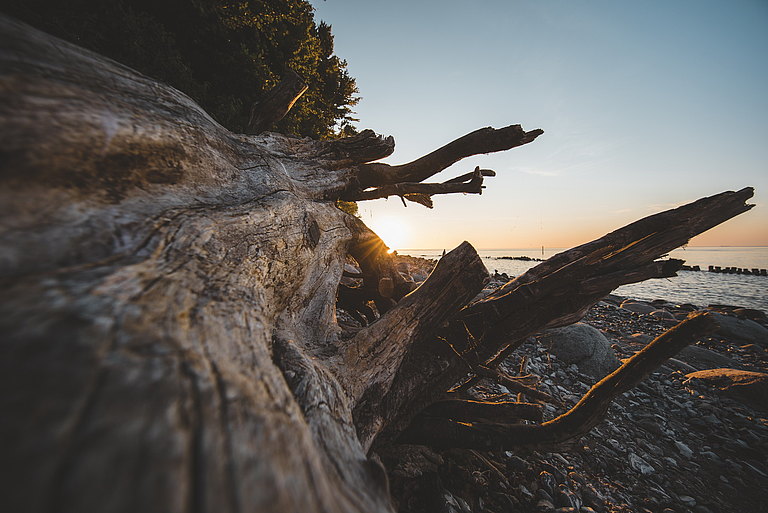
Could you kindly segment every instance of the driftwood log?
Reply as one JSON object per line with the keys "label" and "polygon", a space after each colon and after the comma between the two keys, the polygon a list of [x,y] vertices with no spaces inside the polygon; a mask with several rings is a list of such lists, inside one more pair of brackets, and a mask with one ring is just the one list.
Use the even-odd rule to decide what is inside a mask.
{"label": "driftwood log", "polygon": [[[427,280],[416,289],[399,274],[380,239],[359,220],[334,207],[337,200],[361,200],[392,195],[430,205],[432,194],[482,191],[482,179],[494,173],[479,169],[441,184],[423,184],[426,179],[468,155],[507,150],[533,141],[542,130],[525,131],[518,125],[477,130],[413,162],[398,167],[373,162],[392,153],[395,142],[367,130],[351,138],[318,142],[264,131],[294,103],[305,87],[296,76],[289,77],[251,113],[253,135],[234,134],[223,128],[183,94],[119,64],[6,18],[0,18],[0,383],[0,511],[85,512],[393,511],[385,471],[375,454],[379,447],[406,442],[476,449],[566,443],[596,425],[608,403],[708,327],[707,316],[696,316],[664,335],[589,392],[573,410],[548,424],[518,424],[515,419],[541,420],[540,407],[531,403],[478,403],[449,397],[445,392],[474,377],[496,377],[529,401],[549,400],[524,377],[507,376],[497,368],[500,360],[534,332],[577,321],[594,302],[621,284],[674,274],[683,262],[656,260],[697,234],[750,208],[751,189],[723,193],[650,217],[549,259],[481,300],[474,301],[489,275],[471,244],[464,243],[443,257]],[[347,258],[357,261],[363,285],[354,293],[373,303],[380,316],[354,333],[343,333],[336,320],[337,293]]]}

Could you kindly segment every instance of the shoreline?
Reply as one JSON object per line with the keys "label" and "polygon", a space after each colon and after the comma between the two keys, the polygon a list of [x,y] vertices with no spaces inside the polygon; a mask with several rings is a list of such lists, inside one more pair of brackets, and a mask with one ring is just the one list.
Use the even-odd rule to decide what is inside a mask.
{"label": "shoreline", "polygon": [[[768,296],[764,293],[767,282],[760,276],[719,273],[680,271],[677,277],[670,279],[653,279],[638,283],[621,286],[613,293],[646,301],[661,299],[671,303],[685,303],[694,304],[704,308],[709,305],[718,305],[727,304],[737,307],[758,309],[768,313]],[[524,272],[538,263],[538,259],[525,260],[514,257],[496,260],[487,256],[481,258],[492,277],[496,271],[500,276],[506,275],[509,279]],[[398,254],[397,257],[406,262],[415,269],[422,281],[438,260],[439,255],[435,258]]]}

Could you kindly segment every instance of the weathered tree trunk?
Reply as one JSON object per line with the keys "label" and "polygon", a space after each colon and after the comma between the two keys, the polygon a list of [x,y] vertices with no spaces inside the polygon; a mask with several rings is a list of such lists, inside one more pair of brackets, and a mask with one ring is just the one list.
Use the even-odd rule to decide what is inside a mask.
{"label": "weathered tree trunk", "polygon": [[[482,178],[493,174],[481,169],[440,185],[420,182],[466,156],[509,149],[533,141],[542,131],[525,132],[520,126],[478,130],[410,164],[391,166],[371,162],[392,153],[394,142],[367,131],[351,138],[322,142],[270,133],[238,136],[221,127],[186,96],[110,60],[0,17],[0,280],[0,414],[0,510],[25,512],[392,511],[385,474],[374,448],[404,438],[429,443],[429,429],[439,429],[433,443],[477,448],[564,441],[590,429],[609,400],[672,354],[666,349],[621,369],[615,386],[603,385],[557,425],[487,429],[484,419],[540,418],[536,405],[484,404],[450,401],[444,392],[468,375],[498,375],[494,363],[530,333],[577,320],[593,302],[620,284],[674,273],[681,263],[653,261],[696,234],[747,209],[751,190],[722,194],[639,222],[545,262],[482,301],[470,303],[487,279],[487,272],[471,245],[464,243],[443,258],[425,283],[415,290],[396,271],[380,240],[359,221],[336,208],[335,201],[398,195],[428,205],[431,194],[482,191]],[[348,254],[360,263],[366,293],[384,316],[350,336],[343,336],[334,316],[337,291]],[[294,102],[303,88],[295,76],[272,94],[268,110],[253,113],[251,126],[262,131]],[[676,349],[707,323],[694,319],[655,345]],[[474,425],[464,433],[450,418]]]}

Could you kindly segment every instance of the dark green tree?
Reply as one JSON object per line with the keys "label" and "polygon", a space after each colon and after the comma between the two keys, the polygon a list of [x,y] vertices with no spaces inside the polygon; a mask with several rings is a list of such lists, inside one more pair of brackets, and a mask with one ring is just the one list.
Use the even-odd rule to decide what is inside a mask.
{"label": "dark green tree", "polygon": [[315,24],[312,6],[305,0],[76,0],[68,2],[49,0],[6,0],[1,10],[43,30],[105,55],[169,84],[186,93],[199,103],[221,124],[236,132],[245,132],[248,122],[251,105],[280,80],[287,66],[297,71],[309,85],[308,91],[285,118],[274,127],[276,131],[322,139],[338,134],[354,134],[352,108],[359,100],[354,79],[348,75],[345,61],[334,55],[331,27],[325,23]]}

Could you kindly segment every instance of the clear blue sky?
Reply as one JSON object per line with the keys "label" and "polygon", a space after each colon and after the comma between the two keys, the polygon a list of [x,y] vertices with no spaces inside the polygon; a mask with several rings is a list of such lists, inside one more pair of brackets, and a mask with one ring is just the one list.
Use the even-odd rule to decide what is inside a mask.
{"label": "clear blue sky", "polygon": [[405,209],[398,198],[360,203],[363,219],[375,229],[400,231],[401,248],[452,248],[466,238],[478,248],[561,247],[585,242],[645,215],[718,192],[755,186],[757,208],[693,240],[692,245],[768,245],[768,0],[607,1],[543,0],[436,1],[313,0],[317,18],[333,25],[337,55],[346,60],[363,98],[357,107],[358,127],[394,136],[398,146],[389,163],[407,162],[477,128],[521,123],[525,129],[541,128],[546,132],[532,144],[502,153],[472,157],[434,177],[441,181],[472,170],[476,165],[497,170],[483,195],[436,196],[433,211],[412,203]]}

